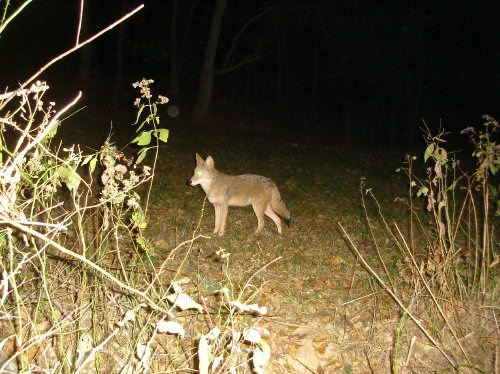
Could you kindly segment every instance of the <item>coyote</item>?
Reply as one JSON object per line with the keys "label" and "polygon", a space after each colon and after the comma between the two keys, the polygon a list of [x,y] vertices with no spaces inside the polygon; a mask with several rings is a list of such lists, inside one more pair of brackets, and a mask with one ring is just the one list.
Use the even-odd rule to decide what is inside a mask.
{"label": "coyote", "polygon": [[196,154],[196,167],[193,175],[189,181],[190,186],[200,185],[208,198],[209,202],[213,204],[215,212],[215,227],[213,233],[220,236],[224,235],[227,216],[229,206],[245,206],[252,205],[254,211],[258,221],[258,225],[255,234],[260,233],[264,226],[264,214],[272,219],[276,225],[280,235],[282,233],[281,220],[282,218],[289,227],[291,222],[290,213],[281,197],[277,187],[271,180],[263,176],[247,174],[235,176],[223,174],[215,169],[213,157],[209,156],[205,160],[198,154]]}

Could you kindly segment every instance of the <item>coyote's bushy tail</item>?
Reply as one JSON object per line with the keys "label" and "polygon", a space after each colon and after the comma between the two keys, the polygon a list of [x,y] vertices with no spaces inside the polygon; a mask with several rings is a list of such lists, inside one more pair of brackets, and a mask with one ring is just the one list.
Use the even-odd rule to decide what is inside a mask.
{"label": "coyote's bushy tail", "polygon": [[273,210],[278,216],[282,218],[289,228],[291,224],[291,215],[280,195],[279,191],[276,186],[272,193],[271,202],[271,206]]}

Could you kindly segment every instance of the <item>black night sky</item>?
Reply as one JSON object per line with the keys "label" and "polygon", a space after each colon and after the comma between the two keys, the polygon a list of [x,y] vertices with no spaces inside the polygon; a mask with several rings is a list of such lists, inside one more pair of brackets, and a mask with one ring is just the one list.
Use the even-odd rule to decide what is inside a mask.
{"label": "black night sky", "polygon": [[[355,139],[376,144],[409,144],[417,139],[422,118],[432,127],[441,126],[453,130],[480,123],[483,113],[498,117],[500,72],[500,7],[498,1],[367,1],[227,0],[222,19],[214,67],[215,75],[209,114],[200,121],[207,125],[257,131],[270,131],[291,138],[315,137],[334,142],[345,136],[346,130]],[[87,13],[83,33],[85,37],[96,33],[141,3],[146,4],[143,10],[93,43],[50,68],[43,76],[53,88],[53,95],[67,101],[82,89],[88,110],[101,110],[107,114],[117,111],[132,111],[133,91],[130,84],[143,77],[155,79],[155,90],[168,96],[182,110],[179,120],[189,124],[198,97],[200,78],[216,1],[175,0],[147,0],[140,2],[129,0],[86,0]],[[49,60],[74,45],[80,0],[35,0],[3,32],[0,39],[0,79],[3,87],[15,88]],[[10,1],[14,9],[23,1]]]}

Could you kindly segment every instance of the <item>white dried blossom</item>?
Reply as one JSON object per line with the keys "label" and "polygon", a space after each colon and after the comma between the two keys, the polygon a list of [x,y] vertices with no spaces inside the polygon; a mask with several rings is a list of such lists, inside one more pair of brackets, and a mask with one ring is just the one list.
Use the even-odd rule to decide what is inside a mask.
{"label": "white dried blossom", "polygon": [[132,85],[134,88],[141,87],[139,88],[150,86],[148,85],[154,83],[154,80],[150,79],[142,78],[141,81],[134,82]]}
{"label": "white dried blossom", "polygon": [[125,173],[127,172],[127,168],[126,166],[121,164],[117,164],[114,168],[115,178],[120,181],[124,179]]}
{"label": "white dried blossom", "polygon": [[134,173],[136,172],[130,171],[130,175],[129,180],[133,183],[135,184],[139,182],[140,180],[139,176],[138,176]]}
{"label": "white dried blossom", "polygon": [[136,197],[132,197],[127,200],[127,206],[134,209],[138,209],[140,207],[139,204],[138,199]]}
{"label": "white dried blossom", "polygon": [[47,195],[51,195],[57,191],[57,190],[56,186],[52,185],[46,185],[44,188],[44,189],[43,193]]}
{"label": "white dried blossom", "polygon": [[143,78],[141,81],[135,82],[131,85],[135,88],[140,88],[141,96],[142,97],[148,99],[152,97],[149,86],[150,84],[154,83],[154,80],[150,79]]}
{"label": "white dried blossom", "polygon": [[64,147],[63,150],[63,151],[68,153],[68,157],[73,158],[75,155],[74,149],[74,145],[73,145],[69,148]]}
{"label": "white dried blossom", "polygon": [[167,97],[160,95],[158,97],[158,102],[161,104],[165,104],[169,102],[169,99]]}

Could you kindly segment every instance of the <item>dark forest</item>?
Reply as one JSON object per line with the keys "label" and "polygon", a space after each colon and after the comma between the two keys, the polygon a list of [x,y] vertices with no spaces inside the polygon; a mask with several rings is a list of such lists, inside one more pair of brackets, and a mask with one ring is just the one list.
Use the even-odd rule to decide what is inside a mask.
{"label": "dark forest", "polygon": [[[493,1],[463,1],[451,3],[439,1],[156,1],[148,0],[144,9],[118,28],[50,70],[45,78],[60,90],[82,88],[90,102],[107,99],[118,105],[131,97],[130,83],[143,77],[151,78],[180,110],[183,123],[194,123],[246,130],[271,131],[292,138],[312,138],[343,143],[348,137],[354,141],[406,146],[417,140],[423,119],[432,128],[460,129],[478,120],[484,114],[496,115],[499,102],[495,93],[499,80],[499,4]],[[43,1],[34,3],[13,26],[3,34],[0,46],[1,76],[4,83],[13,88],[42,63],[74,43],[79,7],[78,2]],[[81,36],[92,35],[138,3],[130,0],[112,1],[87,1]],[[213,61],[203,69],[207,53],[212,47]],[[209,36],[214,25],[219,27],[209,48]],[[211,92],[202,94],[202,87]]]}

